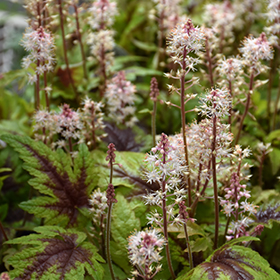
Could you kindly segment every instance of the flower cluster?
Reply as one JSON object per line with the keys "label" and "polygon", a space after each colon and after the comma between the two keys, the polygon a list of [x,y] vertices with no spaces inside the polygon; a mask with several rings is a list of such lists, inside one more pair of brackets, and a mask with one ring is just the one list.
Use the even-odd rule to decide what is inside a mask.
{"label": "flower cluster", "polygon": [[105,95],[109,109],[109,117],[113,119],[117,124],[123,124],[129,127],[131,127],[139,120],[134,116],[135,112],[134,102],[135,100],[135,94],[136,90],[134,85],[129,81],[126,80],[124,71],[120,71],[111,81],[107,86],[106,90]]}
{"label": "flower cluster", "polygon": [[186,23],[182,24],[178,24],[172,31],[170,36],[168,39],[168,51],[172,57],[172,60],[177,63],[185,70],[186,68],[190,69],[194,69],[194,66],[199,63],[199,59],[188,55],[188,54],[193,52],[196,53],[204,48],[203,44],[204,40],[204,34],[201,28],[194,27],[192,22],[189,18]]}
{"label": "flower cluster", "polygon": [[226,80],[232,82],[236,80],[242,75],[243,71],[242,72],[243,64],[241,59],[232,57],[234,58],[232,58],[224,59],[219,61],[217,68],[218,72],[219,72],[220,76],[224,77]]}
{"label": "flower cluster", "polygon": [[[106,213],[106,208],[108,207],[107,203],[106,192],[101,192],[99,188],[93,192],[90,196],[89,202],[90,206],[93,206],[90,209],[90,211],[93,215],[93,224],[96,225],[102,222],[101,228],[105,226],[104,222],[104,218]],[[103,219],[101,218],[103,215]]]}
{"label": "flower cluster", "polygon": [[100,88],[100,97],[103,97],[106,87],[107,81],[107,77],[111,72],[111,66],[113,65],[114,55],[113,51],[114,45],[114,38],[113,40],[114,32],[109,29],[112,25],[114,21],[114,18],[117,14],[117,7],[116,2],[112,2],[109,0],[96,0],[89,9],[89,13],[93,15],[89,17],[89,23],[92,28],[92,32],[89,33],[87,42],[90,46],[92,58],[96,59],[99,65],[100,81],[99,90]]}
{"label": "flower cluster", "polygon": [[[186,175],[187,169],[184,158],[180,157],[180,152],[171,145],[168,137],[163,133],[159,142],[156,147],[152,148],[151,153],[147,155],[145,160],[147,169],[145,173],[146,179],[148,183],[157,183],[160,185],[160,189],[152,193],[148,194],[144,197],[146,201],[145,204],[156,205],[163,207],[163,200],[168,196],[175,196],[174,203],[167,206],[168,221],[178,224],[182,222],[179,216],[175,217],[174,212],[174,206],[184,199],[187,190],[179,187],[182,183],[183,177]],[[150,225],[154,223],[161,227],[163,219],[162,215],[156,212],[148,216]]]}
{"label": "flower cluster", "polygon": [[114,18],[118,13],[117,6],[116,2],[112,2],[109,0],[98,0],[94,2],[93,2],[91,7],[87,10],[90,12],[91,16],[88,21],[92,29],[97,29],[95,30],[104,29],[107,27],[111,27],[112,26],[114,22]]}
{"label": "flower cluster", "polygon": [[57,115],[57,123],[59,130],[60,135],[63,137],[67,140],[71,138],[75,139],[79,139],[82,137],[81,130],[82,128],[83,130],[83,124],[81,121],[80,113],[75,111],[71,109],[70,108],[68,104],[64,104],[60,109],[61,110],[59,115]]}
{"label": "flower cluster", "polygon": [[[83,134],[82,132],[84,128],[81,115],[79,111],[75,111],[71,109],[68,104],[64,104],[60,109],[60,113],[53,112],[49,112],[42,110],[37,111],[34,117],[35,123],[34,127],[34,131],[42,130],[43,136],[38,133],[35,134],[35,139],[40,140],[47,144],[51,144],[52,148],[58,147],[67,149],[68,144],[69,146],[69,150],[72,154],[72,139],[77,140],[79,143],[84,142]],[[53,136],[57,134],[58,134],[60,139],[54,142]]]}
{"label": "flower cluster", "polygon": [[229,187],[225,188],[225,199],[221,200],[221,204],[225,213],[227,217],[232,217],[235,219],[231,223],[231,227],[228,231],[229,234],[235,234],[227,236],[228,241],[233,238],[237,238],[244,235],[248,235],[246,229],[253,220],[249,217],[257,212],[257,206],[248,202],[247,199],[251,197],[250,192],[246,190],[246,185],[240,185],[240,179],[237,173],[233,173]]}
{"label": "flower cluster", "polygon": [[[159,263],[163,256],[160,256],[160,252],[161,252],[165,243],[164,239],[155,229],[149,230],[146,229],[145,231],[136,232],[128,238],[128,250],[129,258],[131,262],[134,266],[138,266],[143,271],[144,275],[137,271],[133,272],[134,276],[139,276],[144,279],[151,279],[160,271],[161,267]],[[158,265],[154,268],[153,266],[154,264]]]}
{"label": "flower cluster", "polygon": [[270,36],[269,35],[269,40],[272,45],[277,46],[279,45],[280,25],[280,1],[278,0],[269,0],[268,2],[267,11],[266,15],[268,23],[272,23],[270,26],[265,28],[265,30]]}
{"label": "flower cluster", "polygon": [[[211,119],[204,119],[198,123],[196,121],[186,128],[187,140],[189,156],[189,167],[188,171],[192,180],[197,183],[195,192],[199,192],[201,186],[206,184],[211,188],[211,184],[210,180],[212,175],[211,164],[212,153],[213,123]],[[231,144],[233,139],[233,135],[229,131],[228,125],[222,124],[218,119],[216,126],[216,139],[215,152],[216,158],[219,163],[217,167],[218,174],[223,174],[220,176],[224,177],[229,172],[228,167],[223,161],[230,158],[232,154]],[[183,162],[184,156],[184,147],[182,134],[178,134],[169,138],[171,145],[176,148],[178,158]]]}
{"label": "flower cluster", "polygon": [[205,10],[204,17],[206,23],[213,28],[220,34],[225,37],[229,37],[233,34],[231,32],[234,26],[236,16],[233,7],[230,2],[231,1],[223,1],[223,3],[208,4],[205,6]]}
{"label": "flower cluster", "polygon": [[[157,20],[163,25],[159,27],[162,28],[165,32],[167,34],[175,27],[180,20],[181,15],[180,10],[181,12],[180,5],[182,1],[183,0],[153,0],[156,5],[155,7],[157,15]],[[151,11],[151,17],[154,17],[154,11]]]}
{"label": "flower cluster", "polygon": [[150,92],[150,97],[152,101],[156,102],[159,95],[158,83],[156,78],[154,76],[151,81]]}
{"label": "flower cluster", "polygon": [[102,140],[100,139],[107,136],[104,132],[105,125],[103,121],[103,116],[102,109],[104,106],[102,102],[95,102],[91,100],[91,99],[87,97],[83,102],[83,112],[82,117],[85,127],[83,131],[84,137],[86,142],[88,146],[92,146],[95,147],[97,141],[98,142]]}
{"label": "flower cluster", "polygon": [[200,98],[202,105],[201,103],[200,110],[200,114],[203,115],[210,117],[215,116],[219,118],[224,117],[224,116],[229,114],[229,110],[231,105],[231,98],[228,89],[226,88],[219,89],[217,88],[218,89],[213,89],[208,93],[207,93],[205,97]]}
{"label": "flower cluster", "polygon": [[251,36],[247,38],[243,41],[243,47],[240,48],[240,51],[244,60],[246,65],[250,65],[249,66],[252,70],[250,71],[253,71],[258,74],[261,70],[262,69],[260,60],[269,60],[273,58],[272,48],[266,37],[265,33],[261,33],[261,34],[258,38],[254,38]]}
{"label": "flower cluster", "polygon": [[26,57],[24,57],[22,64],[23,68],[28,69],[30,65],[34,63],[36,64],[35,73],[34,75],[29,74],[29,83],[33,83],[37,81],[37,75],[41,75],[45,72],[49,72],[52,71],[55,63],[54,54],[54,42],[53,38],[50,33],[47,32],[43,27],[39,27],[37,30],[33,30],[30,26],[25,32],[23,36],[22,44],[26,50],[31,53]]}
{"label": "flower cluster", "polygon": [[104,60],[106,64],[106,71],[109,71],[107,66],[112,66],[113,62],[114,55],[112,51],[115,45],[113,37],[114,33],[112,30],[100,30],[99,32],[91,33],[89,34],[87,42],[90,45],[91,53],[96,60],[100,63]]}

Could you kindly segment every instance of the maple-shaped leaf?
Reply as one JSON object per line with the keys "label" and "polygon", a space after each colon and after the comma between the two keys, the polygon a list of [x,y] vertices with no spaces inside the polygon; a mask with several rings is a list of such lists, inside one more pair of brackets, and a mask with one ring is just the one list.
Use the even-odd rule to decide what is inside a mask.
{"label": "maple-shaped leaf", "polygon": [[85,144],[80,145],[78,154],[73,163],[71,157],[60,149],[54,152],[41,142],[35,141],[28,137],[24,137],[12,135],[4,135],[0,137],[18,152],[25,163],[23,166],[30,174],[33,178],[28,183],[44,195],[20,204],[22,208],[32,214],[45,219],[45,223],[51,225],[72,226],[77,225],[79,220],[84,217],[79,213],[84,209],[89,207],[88,198],[98,180],[98,172],[94,167],[94,162]]}
{"label": "maple-shaped leaf", "polygon": [[240,242],[257,241],[260,239],[253,237],[240,237],[242,238],[235,239],[227,243],[210,255],[205,262],[202,263],[185,275],[179,277],[177,280],[194,280],[198,279],[203,280],[211,279],[230,280],[246,280],[261,279],[280,280],[280,275],[275,272],[274,270],[269,267],[269,263],[256,252],[249,248],[235,244]]}
{"label": "maple-shaped leaf", "polygon": [[14,270],[9,272],[11,279],[20,280],[38,279],[43,280],[63,280],[83,279],[86,272],[96,280],[102,280],[104,272],[103,268],[99,262],[105,262],[97,252],[97,248],[89,242],[85,241],[86,237],[86,234],[73,229],[68,229],[66,230],[57,226],[43,226],[35,228],[35,231],[39,234],[33,234],[15,239],[7,242],[9,244],[16,244],[25,245],[25,248],[21,252],[17,253],[8,260],[8,263],[14,267]]}

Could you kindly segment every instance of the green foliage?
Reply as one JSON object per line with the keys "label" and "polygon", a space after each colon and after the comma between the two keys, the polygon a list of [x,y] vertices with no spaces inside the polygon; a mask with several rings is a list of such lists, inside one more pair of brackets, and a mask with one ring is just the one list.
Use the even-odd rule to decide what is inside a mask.
{"label": "green foliage", "polygon": [[128,254],[127,247],[128,243],[127,238],[134,230],[140,230],[140,220],[136,216],[135,212],[133,210],[134,206],[129,203],[121,194],[117,194],[116,198],[118,202],[114,204],[112,215],[111,231],[112,237],[111,243],[110,245],[112,257],[113,262],[117,264],[120,267],[129,275],[131,268],[128,258]]}
{"label": "green foliage", "polygon": [[179,277],[178,280],[213,279],[226,279],[231,280],[244,279],[271,279],[276,280],[280,279],[280,275],[275,272],[274,270],[269,267],[269,263],[256,252],[249,248],[235,244],[241,242],[258,241],[258,238],[250,237],[240,237],[242,238],[235,239],[227,243],[217,250],[207,258],[205,262],[201,264],[185,275]]}
{"label": "green foliage", "polygon": [[54,225],[60,224],[66,226],[72,226],[76,224],[80,218],[79,208],[88,208],[89,204],[88,199],[89,195],[98,181],[98,173],[93,171],[94,161],[85,145],[80,145],[78,156],[74,159],[73,166],[71,158],[61,150],[53,151],[51,150],[41,142],[37,142],[27,137],[23,137],[10,135],[3,135],[2,139],[15,148],[25,163],[24,167],[30,174],[33,178],[29,181],[30,185],[44,195],[38,197],[26,202],[21,203],[21,207],[28,212],[45,219],[45,224]]}
{"label": "green foliage", "polygon": [[57,226],[45,226],[34,228],[37,233],[15,239],[7,242],[9,244],[15,244],[24,245],[23,249],[8,260],[8,263],[15,268],[10,273],[12,279],[22,280],[25,279],[83,279],[86,271],[90,275],[97,280],[102,280],[103,278],[104,271],[100,263],[104,261],[97,251],[96,247],[86,240],[86,234],[73,229],[66,230]]}

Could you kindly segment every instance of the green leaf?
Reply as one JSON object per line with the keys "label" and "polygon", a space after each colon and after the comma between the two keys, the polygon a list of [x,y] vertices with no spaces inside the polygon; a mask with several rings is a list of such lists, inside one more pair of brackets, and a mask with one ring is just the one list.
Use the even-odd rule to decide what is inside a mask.
{"label": "green leaf", "polygon": [[146,108],[141,110],[137,113],[144,114],[148,113],[151,114],[152,112],[152,111]]}
{"label": "green leaf", "polygon": [[[213,245],[211,238],[207,237],[203,237],[193,240],[195,241],[191,243],[191,248],[192,252],[196,252],[205,251],[209,249],[212,249]],[[188,252],[188,249],[185,249],[185,252]]]}
{"label": "green leaf", "polygon": [[8,211],[9,205],[6,203],[2,205],[0,205],[0,221],[4,221],[5,217],[6,218]]}
{"label": "green leaf", "polygon": [[133,44],[139,48],[140,49],[147,51],[156,51],[158,47],[154,44],[152,43],[142,42],[138,40],[134,39],[132,39]]}
{"label": "green leaf", "polygon": [[242,238],[235,239],[227,243],[209,256],[205,262],[199,265],[188,273],[176,279],[179,280],[194,280],[199,279],[203,280],[210,279],[225,279],[236,280],[265,279],[280,280],[280,275],[269,267],[269,263],[256,252],[249,248],[243,246],[235,245],[236,243],[254,240],[258,240],[257,238],[251,237],[240,237]]}
{"label": "green leaf", "polygon": [[[142,179],[142,172],[141,167],[143,163],[145,157],[145,153],[127,152],[115,152],[116,156],[116,162],[122,166],[120,167],[115,164],[113,175],[114,176],[113,181],[114,186],[124,186],[130,188],[132,188],[136,186],[144,190],[150,188],[150,185],[146,181]],[[95,152],[95,154],[99,159],[100,173],[100,177],[98,185],[102,187],[108,187],[108,180],[109,172],[108,163],[106,160],[106,154],[98,152]]]}
{"label": "green leaf", "polygon": [[127,239],[130,234],[135,230],[140,230],[140,219],[136,218],[135,214],[133,210],[133,205],[130,205],[126,199],[121,195],[119,194],[115,196],[118,201],[114,206],[112,212],[111,235],[112,235],[111,246],[111,253],[114,264],[115,263],[123,269],[127,273],[129,273],[131,269],[131,266],[129,262],[127,248],[128,243]]}
{"label": "green leaf", "polygon": [[22,280],[27,279],[63,279],[67,280],[74,279],[84,279],[85,271],[97,280],[102,280],[104,272],[103,268],[99,262],[105,262],[97,252],[96,247],[90,243],[86,241],[86,234],[73,229],[66,230],[60,227],[54,226],[35,227],[35,231],[39,234],[32,234],[28,236],[25,236],[6,242],[8,244],[17,244],[26,245],[22,251],[16,254],[8,260],[8,263],[15,268],[10,273],[12,279]]}
{"label": "green leaf", "polygon": [[[70,226],[77,225],[83,218],[78,208],[88,208],[89,204],[88,199],[89,195],[98,181],[98,172],[94,167],[94,161],[85,144],[80,145],[78,154],[74,161],[73,168],[71,158],[61,150],[53,151],[41,142],[37,142],[27,137],[22,137],[11,135],[3,135],[2,139],[9,144],[13,146],[25,163],[24,167],[30,174],[33,178],[28,183],[45,196],[38,197],[26,202],[21,203],[21,207],[28,212],[45,219],[45,224],[60,224],[66,226]],[[84,218],[84,222],[80,226],[87,222]]]}
{"label": "green leaf", "polygon": [[274,148],[273,149],[269,154],[269,157],[271,162],[272,170],[272,174],[275,175],[279,169],[280,167],[280,160],[279,162],[280,154],[280,149]]}
{"label": "green leaf", "polygon": [[[204,230],[197,224],[193,222],[189,221],[187,223],[187,227],[188,235],[191,236],[196,235],[205,236],[206,234]],[[168,225],[168,231],[171,232],[179,232],[179,235],[176,237],[179,238],[185,238],[185,235],[183,226],[179,227],[170,225],[169,227]]]}

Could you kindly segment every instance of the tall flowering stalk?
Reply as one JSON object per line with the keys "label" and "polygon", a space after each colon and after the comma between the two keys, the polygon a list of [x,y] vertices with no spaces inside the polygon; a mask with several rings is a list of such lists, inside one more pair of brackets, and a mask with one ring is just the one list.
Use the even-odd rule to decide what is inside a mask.
{"label": "tall flowering stalk", "polygon": [[113,53],[114,42],[113,38],[114,32],[109,29],[114,23],[114,18],[117,14],[117,7],[116,2],[108,0],[95,0],[89,10],[91,16],[88,22],[93,30],[89,35],[88,39],[88,43],[91,47],[91,52],[94,57],[97,61],[99,65],[100,69],[99,70],[101,77],[99,89],[101,98],[103,97],[105,92],[108,78],[108,74],[110,73],[110,67],[112,66],[114,54]]}
{"label": "tall flowering stalk", "polygon": [[110,250],[110,231],[111,223],[112,209],[113,203],[115,203],[118,201],[113,197],[115,197],[115,193],[113,183],[112,185],[113,173],[113,166],[115,162],[115,158],[116,156],[114,152],[116,151],[115,146],[112,142],[108,146],[108,148],[106,160],[109,161],[108,165],[110,168],[110,179],[109,184],[107,190],[107,194],[106,194],[108,209],[107,215],[106,234],[106,250],[107,260],[109,267],[110,273],[113,280],[115,279],[114,273],[112,265]]}
{"label": "tall flowering stalk", "polygon": [[205,12],[204,17],[205,21],[208,25],[210,27],[216,30],[217,34],[220,35],[215,38],[216,42],[214,43],[219,50],[219,53],[223,53],[224,48],[226,44],[227,38],[233,38],[233,34],[232,31],[235,24],[235,19],[236,15],[232,5],[230,1],[227,0],[222,3],[208,4],[205,7]]}
{"label": "tall flowering stalk", "polygon": [[[159,263],[163,257],[160,254],[166,241],[161,236],[155,229],[149,230],[146,229],[145,231],[136,232],[131,235],[128,239],[129,244],[128,245],[128,252],[131,263],[135,266],[139,268],[139,271],[134,271],[132,275],[138,276],[146,280],[150,280],[161,270],[161,266]],[[157,265],[154,269],[153,264]],[[132,279],[135,280],[134,276]]]}
{"label": "tall flowering stalk", "polygon": [[82,30],[80,26],[79,13],[79,12],[81,9],[82,8],[78,7],[78,0],[72,0],[72,5],[74,8],[74,12],[76,27],[76,32],[80,47],[82,58],[83,67],[84,77],[86,79],[88,78],[87,74],[86,63],[86,58],[83,44],[82,39],[82,33],[81,35]]}
{"label": "tall flowering stalk", "polygon": [[[268,34],[268,39],[272,46],[277,50],[279,54],[280,32],[280,5],[279,0],[269,0],[268,3],[267,8],[267,12],[265,15],[267,19],[267,23],[271,25],[269,26],[264,28],[266,33]],[[279,64],[274,62],[276,61],[271,60],[269,78],[269,82],[267,96],[267,111],[268,119],[270,119],[271,111],[271,95],[272,85],[275,73],[275,71],[278,65]],[[272,128],[275,129],[275,123],[277,111],[277,107],[280,97],[280,89],[279,89],[276,100],[275,105],[274,111],[273,118]],[[275,64],[277,65],[273,65],[273,61]]]}
{"label": "tall flowering stalk", "polygon": [[205,96],[205,98],[202,98],[201,114],[210,117],[212,121],[212,160],[211,158],[212,166],[213,187],[214,191],[215,213],[215,230],[214,245],[214,249],[216,249],[218,245],[219,221],[219,212],[218,191],[217,178],[216,167],[217,163],[216,161],[217,153],[216,155],[217,135],[217,125],[219,118],[223,117],[228,114],[230,107],[230,98],[228,90],[224,89],[213,89],[210,93]]}
{"label": "tall flowering stalk", "polygon": [[91,205],[90,212],[91,212],[93,216],[92,220],[94,228],[93,227],[93,232],[96,233],[98,227],[99,229],[99,235],[95,233],[95,237],[98,239],[98,243],[101,244],[101,249],[104,259],[105,257],[105,236],[104,231],[105,227],[106,211],[108,207],[107,201],[106,192],[101,192],[99,188],[93,192],[90,196],[89,203]]}
{"label": "tall flowering stalk", "polygon": [[[146,158],[147,166],[146,177],[148,183],[157,183],[160,185],[160,189],[153,193],[149,193],[145,198],[147,204],[160,206],[162,213],[155,212],[148,216],[149,222],[151,224],[155,224],[161,228],[164,234],[166,241],[166,254],[168,266],[172,276],[175,280],[175,274],[173,270],[169,248],[168,236],[168,232],[167,228],[169,223],[181,224],[186,221],[179,215],[175,216],[175,206],[179,204],[184,198],[186,191],[184,188],[178,188],[178,185],[182,184],[182,178],[187,169],[184,159],[180,159],[180,152],[170,145],[168,137],[163,133],[159,142],[156,147],[152,148],[151,153]],[[174,201],[170,204],[167,203],[167,198],[175,196]]]}
{"label": "tall flowering stalk", "polygon": [[131,127],[139,120],[134,116],[136,108],[133,106],[136,99],[135,93],[136,91],[136,87],[130,81],[126,80],[125,73],[124,71],[120,71],[107,85],[105,94],[105,98],[107,101],[109,112],[109,117],[113,119],[117,124],[122,124],[126,126]]}
{"label": "tall flowering stalk", "polygon": [[229,187],[225,188],[226,193],[225,195],[225,199],[220,202],[223,207],[224,212],[228,218],[228,222],[232,217],[234,221],[231,223],[231,228],[226,232],[231,235],[226,236],[227,240],[229,240],[233,238],[237,238],[245,235],[246,236],[250,234],[245,230],[249,225],[249,223],[254,221],[249,217],[257,212],[257,206],[248,202],[247,199],[251,197],[250,192],[246,190],[246,185],[240,185],[240,179],[237,173],[233,173]]}
{"label": "tall flowering stalk", "polygon": [[158,83],[156,78],[154,76],[151,81],[150,92],[150,97],[153,102],[152,120],[152,132],[153,142],[153,146],[156,146],[156,117],[157,103],[157,99],[159,95]]}
{"label": "tall flowering stalk", "polygon": [[46,73],[52,71],[54,67],[55,60],[54,55],[54,42],[53,38],[50,33],[46,31],[43,27],[39,27],[36,31],[29,27],[25,32],[23,36],[22,44],[26,50],[31,53],[29,55],[23,58],[22,66],[27,69],[34,63],[36,66],[34,70],[35,74],[28,73],[29,77],[29,83],[36,83],[35,94],[35,107],[38,111],[40,107],[40,76],[44,75],[44,87],[46,103],[47,108],[49,109],[49,100],[48,95],[51,89],[50,87],[47,87],[46,80]]}
{"label": "tall flowering stalk", "polygon": [[166,53],[166,49],[164,45],[164,39],[176,25],[180,22],[181,14],[181,8],[180,3],[181,5],[182,0],[153,0],[156,5],[154,9],[150,13],[150,17],[157,20],[158,24],[158,48],[159,52],[158,59],[158,65],[164,67],[165,65],[164,61]]}
{"label": "tall flowering stalk", "polygon": [[271,46],[268,41],[266,37],[265,33],[261,33],[261,35],[257,38],[250,37],[245,39],[243,43],[243,47],[240,48],[240,52],[242,53],[242,57],[245,63],[249,68],[249,86],[245,108],[244,112],[240,119],[238,132],[236,138],[235,144],[238,144],[242,129],[245,118],[249,110],[251,98],[252,93],[253,95],[254,83],[254,79],[264,68],[261,63],[261,60],[270,60],[273,56]]}
{"label": "tall flowering stalk", "polygon": [[96,148],[97,142],[100,142],[102,138],[106,136],[104,132],[105,124],[104,126],[102,109],[104,105],[100,102],[95,102],[90,99],[87,97],[83,102],[84,106],[83,107],[83,111],[82,118],[85,125],[85,129],[83,131],[84,136],[86,144],[94,149]]}
{"label": "tall flowering stalk", "polygon": [[[195,69],[194,66],[199,63],[199,59],[189,55],[192,53],[196,54],[203,49],[204,35],[200,28],[193,26],[192,22],[189,18],[185,24],[178,24],[171,34],[168,43],[168,51],[171,55],[172,60],[181,67],[176,76],[172,76],[172,71],[170,74],[166,74],[167,77],[171,77],[180,81],[180,89],[177,89],[171,86],[171,89],[177,92],[180,96],[180,106],[175,106],[180,108],[181,112],[181,118],[182,132],[184,144],[184,149],[186,166],[189,168],[189,161],[187,140],[186,133],[186,122],[185,117],[186,113],[185,106],[188,101],[195,97],[195,95],[190,96],[185,94],[185,91],[193,86],[197,81],[196,79],[192,79],[186,82],[185,80],[186,76],[190,71]],[[192,201],[191,194],[191,184],[189,171],[187,175],[188,193],[188,206],[190,206]],[[184,86],[187,84],[191,84],[186,87]]]}
{"label": "tall flowering stalk", "polygon": [[232,121],[233,113],[233,103],[237,94],[235,94],[240,92],[239,87],[239,85],[243,84],[244,80],[242,76],[243,72],[242,68],[243,68],[242,60],[238,58],[227,58],[229,59],[224,59],[219,61],[217,68],[217,70],[222,79],[221,80],[221,84],[224,86],[228,87],[232,102],[229,111],[228,122],[230,126],[230,132],[231,130],[232,125],[233,119]]}
{"label": "tall flowering stalk", "polygon": [[69,63],[67,52],[66,38],[65,33],[64,22],[65,14],[66,14],[63,9],[62,2],[62,0],[57,0],[60,18],[60,27],[62,35],[63,49],[64,59],[66,64],[66,68],[68,75],[70,83],[75,94],[77,99],[79,98],[78,95],[75,85],[70,68]]}

